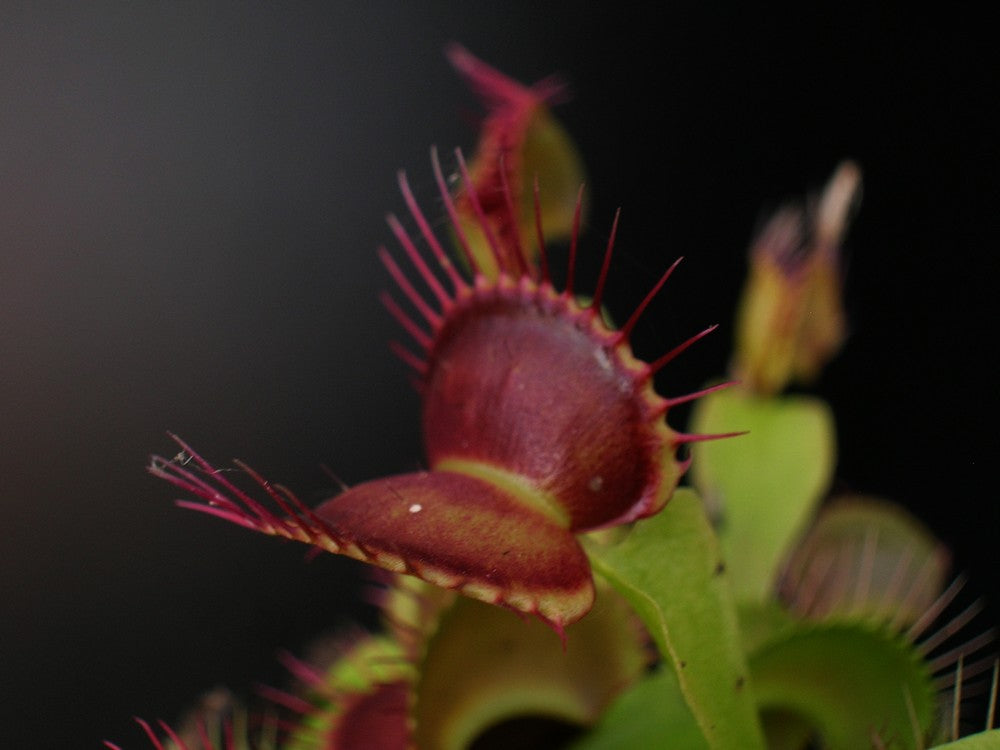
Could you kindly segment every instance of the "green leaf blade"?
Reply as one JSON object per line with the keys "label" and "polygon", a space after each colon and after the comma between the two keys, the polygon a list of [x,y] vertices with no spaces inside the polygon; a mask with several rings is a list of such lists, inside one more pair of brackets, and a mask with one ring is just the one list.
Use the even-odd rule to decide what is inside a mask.
{"label": "green leaf blade", "polygon": [[727,575],[714,534],[706,518],[700,499],[691,490],[679,489],[663,512],[636,525],[628,536],[618,544],[605,547],[592,543],[586,545],[594,567],[628,600],[651,633],[661,653],[675,671],[680,689],[710,748],[763,748],[763,739],[741,645],[735,609]]}
{"label": "green leaf blade", "polygon": [[691,432],[712,434],[747,429],[748,435],[697,445],[693,449],[692,479],[710,508],[721,510],[722,522],[719,535],[725,558],[732,571],[732,585],[738,601],[764,601],[771,593],[780,566],[793,541],[801,534],[829,484],[835,463],[835,434],[832,414],[824,402],[808,397],[759,397],[736,387],[700,399],[693,416]]}
{"label": "green leaf blade", "polygon": [[777,712],[803,717],[822,737],[823,746],[835,750],[844,750],[872,746],[876,736],[885,746],[920,750],[934,720],[935,693],[930,674],[913,644],[890,632],[861,622],[801,623],[777,636],[769,643],[760,646],[748,657],[761,712]]}
{"label": "green leaf blade", "polygon": [[685,702],[675,672],[665,666],[627,691],[609,708],[597,726],[572,746],[572,750],[632,750],[636,748],[654,748],[662,746],[665,738],[669,738],[669,745],[674,750],[709,750],[705,738]]}
{"label": "green leaf blade", "polygon": [[1000,750],[1000,729],[993,729],[964,737],[964,738],[943,744],[934,746],[935,750]]}

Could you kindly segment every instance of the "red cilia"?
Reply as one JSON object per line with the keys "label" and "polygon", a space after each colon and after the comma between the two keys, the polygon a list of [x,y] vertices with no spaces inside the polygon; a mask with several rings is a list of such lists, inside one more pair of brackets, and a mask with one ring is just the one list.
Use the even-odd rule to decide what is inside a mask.
{"label": "red cilia", "polygon": [[[428,470],[370,481],[351,488],[310,510],[287,489],[272,485],[240,463],[270,499],[266,505],[251,497],[179,440],[182,451],[176,459],[152,458],[149,470],[201,499],[179,503],[264,533],[294,539],[526,613],[538,615],[558,631],[588,613],[595,595],[589,562],[575,535],[644,518],[664,508],[687,464],[676,457],[679,444],[709,437],[676,433],[664,421],[669,408],[702,394],[663,399],[652,388],[653,375],[711,327],[649,364],[634,357],[628,339],[640,315],[678,264],[671,266],[619,331],[608,328],[599,313],[617,228],[617,215],[591,301],[582,305],[574,295],[574,269],[579,231],[579,202],[570,247],[566,289],[555,290],[550,277],[534,187],[540,264],[533,263],[516,233],[500,242],[460,152],[456,152],[461,188],[457,195],[470,203],[499,270],[489,278],[476,262],[436,155],[432,159],[436,181],[464,262],[456,265],[433,232],[402,174],[398,180],[425,252],[393,216],[388,222],[425,292],[420,291],[384,247],[378,253],[413,313],[385,294],[385,305],[417,343],[420,353],[394,347],[418,373],[423,405],[422,424]],[[514,205],[504,180],[502,201],[491,196],[492,205]]]}

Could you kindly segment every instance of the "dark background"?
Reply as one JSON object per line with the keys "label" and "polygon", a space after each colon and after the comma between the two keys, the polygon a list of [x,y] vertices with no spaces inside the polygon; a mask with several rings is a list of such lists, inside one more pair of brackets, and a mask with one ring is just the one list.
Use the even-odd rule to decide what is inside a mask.
{"label": "dark background", "polygon": [[281,681],[275,649],[302,650],[312,637],[371,614],[359,601],[363,567],[326,555],[306,563],[301,545],[284,544],[172,507],[176,493],[142,471],[149,451],[173,453],[164,431],[175,430],[217,462],[236,455],[315,502],[331,487],[323,462],[349,483],[415,467],[420,461],[416,397],[386,343],[398,331],[375,297],[389,283],[373,249],[391,239],[382,214],[403,209],[393,178],[405,166],[424,205],[434,206],[427,147],[472,146],[477,103],[450,69],[441,50],[453,38],[523,81],[559,71],[571,82],[575,98],[557,110],[588,162],[594,212],[584,248],[601,248],[615,206],[623,206],[619,253],[607,299],[614,312],[627,314],[666,264],[682,253],[688,259],[635,334],[638,353],[651,358],[713,321],[725,329],[661,375],[661,392],[689,391],[724,369],[733,307],[753,229],[783,199],[820,186],[841,157],[857,158],[866,176],[864,204],[848,240],[851,340],[816,388],[838,409],[842,485],[899,500],[928,522],[955,551],[957,567],[971,572],[970,589],[992,599],[987,615],[998,621],[996,462],[997,398],[992,360],[998,297],[992,270],[997,238],[996,69],[984,18],[930,17],[872,9],[787,12],[683,7],[632,14],[621,4],[540,3],[533,9],[505,4],[373,2],[326,7],[250,4],[96,3],[88,7],[5,3],[0,20],[0,746],[93,749],[103,737],[141,748],[131,714],[172,719],[201,691],[222,682],[242,691],[257,681]]}

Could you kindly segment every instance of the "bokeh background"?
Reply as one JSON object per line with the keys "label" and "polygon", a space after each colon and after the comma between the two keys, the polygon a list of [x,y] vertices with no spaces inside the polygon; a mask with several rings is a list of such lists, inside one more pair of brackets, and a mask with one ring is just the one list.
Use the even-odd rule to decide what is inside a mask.
{"label": "bokeh background", "polygon": [[389,283],[372,250],[391,239],[382,216],[403,209],[393,180],[402,166],[426,205],[435,205],[427,148],[472,147],[478,106],[441,54],[452,39],[524,81],[560,71],[571,84],[573,99],[556,110],[588,162],[593,205],[585,248],[601,249],[615,206],[624,207],[617,260],[607,299],[613,311],[626,315],[667,263],[682,254],[687,260],[635,334],[638,352],[653,357],[713,321],[724,329],[662,374],[661,391],[683,393],[724,370],[734,304],[753,230],[783,199],[820,186],[841,157],[857,158],[867,175],[862,210],[848,238],[851,340],[816,387],[840,413],[840,486],[902,501],[942,535],[996,622],[1000,590],[997,559],[995,327],[998,178],[995,65],[984,19],[814,7],[792,13],[685,3],[634,13],[621,3],[376,2],[354,4],[3,3],[0,19],[0,746],[23,748],[95,748],[103,737],[141,748],[131,715],[172,719],[202,691],[223,683],[239,691],[283,679],[273,657],[281,646],[301,652],[313,637],[373,616],[363,599],[364,568],[326,555],[306,562],[304,551],[173,507],[173,490],[143,473],[148,452],[173,452],[164,431],[175,430],[216,462],[238,456],[315,502],[332,490],[323,463],[348,483],[419,466],[418,404],[404,368],[385,347],[399,333],[375,297]]}

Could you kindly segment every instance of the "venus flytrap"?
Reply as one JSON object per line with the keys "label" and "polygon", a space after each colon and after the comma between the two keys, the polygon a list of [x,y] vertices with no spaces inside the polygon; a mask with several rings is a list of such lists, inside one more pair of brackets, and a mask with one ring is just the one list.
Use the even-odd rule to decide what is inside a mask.
{"label": "venus flytrap", "polygon": [[[714,325],[648,362],[633,353],[629,335],[677,265],[671,265],[617,330],[601,315],[619,217],[614,216],[597,280],[587,289],[575,273],[584,212],[583,167],[570,140],[548,109],[561,90],[552,79],[524,87],[453,45],[448,57],[489,107],[473,159],[456,150],[447,173],[435,152],[431,160],[441,211],[424,211],[402,173],[398,180],[409,216],[388,221],[400,251],[378,253],[399,291],[382,299],[416,346],[392,346],[417,375],[427,470],[357,484],[314,508],[240,463],[241,474],[217,469],[183,442],[174,459],[154,457],[148,469],[186,492],[180,504],[255,530],[365,561],[381,570],[383,632],[345,637],[328,655],[285,659],[297,686],[262,691],[284,718],[246,726],[208,717],[182,736],[165,725],[141,725],[153,747],[176,750],[333,750],[357,748],[460,750],[471,747],[686,748],[925,747],[946,737],[934,675],[958,659],[930,655],[970,618],[965,614],[928,636],[929,625],[948,604],[947,555],[933,537],[896,505],[848,500],[821,508],[836,466],[833,410],[815,397],[781,395],[788,383],[812,379],[845,338],[838,250],[861,184],[858,168],[845,162],[810,208],[781,210],[757,240],[737,328],[733,378],[690,395],[663,397],[654,391],[653,378]],[[547,243],[570,240],[565,287],[552,284]],[[676,431],[665,422],[673,406],[697,400],[690,432]],[[956,742],[955,748],[1000,747],[995,731]],[[691,462],[693,489],[676,487]],[[691,460],[677,454],[694,442]],[[434,230],[443,213],[448,231]],[[974,638],[960,654],[983,645]]]}
{"label": "venus flytrap", "polygon": [[[510,78],[479,60],[458,44],[451,44],[446,51],[450,61],[486,105],[488,112],[481,125],[475,156],[470,165],[470,176],[490,233],[500,240],[498,245],[508,267],[520,263],[517,245],[521,246],[530,266],[545,261],[538,224],[545,226],[545,239],[550,242],[568,240],[580,220],[580,190],[585,178],[584,166],[570,137],[552,114],[549,105],[565,97],[564,86],[556,76],[549,77],[529,87]],[[487,278],[495,278],[499,270],[492,245],[483,230],[481,218],[468,192],[459,191],[456,197],[457,226],[465,236],[476,264]],[[538,184],[544,186],[544,191],[535,189]]]}
{"label": "venus flytrap", "polygon": [[849,161],[838,168],[821,196],[803,209],[791,206],[779,210],[752,246],[750,273],[739,310],[733,372],[742,379],[741,385],[703,399],[693,410],[693,427],[710,430],[720,424],[745,428],[749,433],[742,440],[694,447],[693,480],[716,521],[724,554],[731,567],[747,659],[770,746],[800,748],[816,738],[829,748],[876,747],[924,748],[943,736],[934,672],[950,668],[962,653],[974,653],[985,641],[972,638],[943,661],[927,659],[929,653],[972,618],[966,611],[930,637],[924,633],[952,600],[955,587],[945,588],[949,557],[941,544],[899,506],[871,498],[843,498],[819,508],[829,492],[835,461],[834,411],[815,397],[781,394],[792,381],[810,382],[844,341],[845,318],[840,299],[840,244],[860,190],[860,170]]}
{"label": "venus flytrap", "polygon": [[[399,184],[420,238],[411,237],[394,216],[388,221],[416,277],[416,283],[385,248],[378,253],[405,301],[384,294],[385,305],[417,345],[416,352],[397,344],[396,351],[416,370],[421,397],[424,444],[429,470],[362,483],[312,509],[246,469],[269,498],[267,506],[253,499],[182,442],[183,462],[154,456],[149,470],[204,501],[184,504],[260,532],[300,541],[480,599],[540,617],[559,632],[591,610],[594,594],[590,566],[576,535],[649,517],[664,508],[687,465],[676,456],[679,446],[720,436],[676,433],[664,420],[671,407],[696,399],[700,393],[664,398],[653,390],[653,376],[675,357],[672,351],[649,363],[636,358],[628,339],[637,321],[678,264],[671,265],[620,329],[609,328],[600,312],[614,246],[616,215],[592,297],[584,304],[575,295],[575,267],[581,212],[580,195],[569,211],[571,231],[566,287],[557,291],[549,276],[540,196],[534,200],[535,244],[530,246],[516,208],[524,197],[523,171],[534,169],[524,132],[537,127],[541,102],[533,92],[520,89],[459,51],[461,68],[506,112],[515,95],[527,100],[511,116],[486,122],[490,128],[513,132],[502,149],[487,137],[471,167],[456,150],[458,176],[453,197],[436,154],[431,158],[435,180],[469,276],[459,271],[412,194],[404,174]],[[491,261],[485,264],[478,239],[485,240]],[[418,239],[429,249],[421,254]]]}

